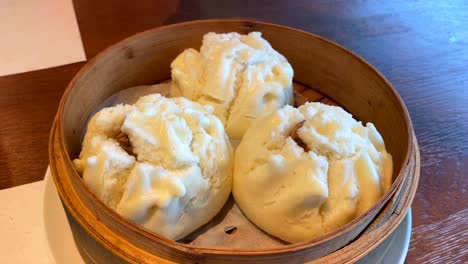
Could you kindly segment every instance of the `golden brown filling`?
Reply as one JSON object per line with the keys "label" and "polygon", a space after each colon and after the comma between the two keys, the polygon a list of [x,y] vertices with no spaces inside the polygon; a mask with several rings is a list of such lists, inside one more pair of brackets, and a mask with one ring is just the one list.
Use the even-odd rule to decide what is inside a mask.
{"label": "golden brown filling", "polygon": [[310,150],[306,143],[301,139],[297,133],[297,130],[301,128],[303,125],[305,121],[306,120],[304,120],[295,125],[295,127],[291,130],[290,135],[290,136],[297,144],[299,146],[304,149],[305,152],[311,151]]}
{"label": "golden brown filling", "polygon": [[119,144],[129,155],[134,156],[135,156],[135,153],[133,152],[133,148],[127,134],[126,134],[121,131],[114,137],[114,138]]}

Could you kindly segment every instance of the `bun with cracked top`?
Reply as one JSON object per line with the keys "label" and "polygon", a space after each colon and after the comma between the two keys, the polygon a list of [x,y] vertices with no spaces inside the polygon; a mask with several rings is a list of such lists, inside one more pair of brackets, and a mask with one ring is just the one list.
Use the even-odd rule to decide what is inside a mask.
{"label": "bun with cracked top", "polygon": [[210,220],[219,212],[229,196],[232,184],[233,153],[229,140],[219,119],[212,114],[212,107],[198,104],[182,98],[165,98],[157,93],[139,98],[135,105],[119,105],[103,109],[94,116],[88,125],[79,159],[74,160],[75,167],[82,175],[85,183],[96,195],[103,202],[122,216],[168,238],[176,240],[182,238]]}
{"label": "bun with cracked top", "polygon": [[368,123],[364,126],[341,108],[318,103],[308,103],[298,108],[287,106],[257,120],[248,130],[236,151],[233,184],[233,195],[238,205],[249,219],[264,231],[281,239],[292,243],[308,240],[330,232],[349,222],[371,208],[390,187],[392,176],[392,157],[387,152],[382,138],[372,123]]}
{"label": "bun with cracked top", "polygon": [[203,38],[203,43],[199,51],[188,49],[181,53],[171,64],[172,85],[171,90],[171,96],[181,96],[200,103],[214,106],[214,113],[223,122],[230,139],[241,139],[246,130],[257,116],[272,112],[288,104],[293,105],[293,92],[292,87],[293,69],[284,56],[274,50],[268,42],[262,38],[260,32],[253,32],[246,35],[241,35],[237,33],[218,34],[208,33]]}

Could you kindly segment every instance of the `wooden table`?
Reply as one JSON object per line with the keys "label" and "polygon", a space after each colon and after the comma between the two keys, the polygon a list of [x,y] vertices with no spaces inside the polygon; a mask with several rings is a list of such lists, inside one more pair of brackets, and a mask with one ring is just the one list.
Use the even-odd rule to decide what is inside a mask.
{"label": "wooden table", "polygon": [[[415,0],[397,1],[343,0],[303,1],[227,1],[223,4],[216,0],[194,1],[125,1],[108,1],[75,0],[74,5],[87,57],[91,58],[109,45],[138,32],[162,25],[195,19],[245,17],[291,26],[321,35],[354,51],[379,69],[399,91],[405,101],[411,116],[420,146],[422,163],[419,188],[413,204],[413,224],[412,237],[407,263],[439,262],[444,263],[468,263],[468,101],[468,1],[419,1]],[[41,180],[48,163],[47,147],[49,130],[61,96],[69,81],[84,63],[75,64],[0,78],[0,189]]]}

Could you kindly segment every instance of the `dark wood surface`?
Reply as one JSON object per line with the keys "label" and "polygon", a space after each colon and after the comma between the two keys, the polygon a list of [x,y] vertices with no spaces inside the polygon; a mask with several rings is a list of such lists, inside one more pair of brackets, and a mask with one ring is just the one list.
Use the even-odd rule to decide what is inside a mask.
{"label": "dark wood surface", "polygon": [[[401,94],[409,110],[420,146],[422,166],[419,188],[413,204],[413,224],[412,237],[407,263],[439,262],[444,263],[468,263],[468,97],[468,1],[426,1],[408,0],[404,1],[336,0],[310,1],[219,1],[212,0],[198,1],[106,1],[74,0],[75,10],[87,58],[91,58],[109,45],[138,32],[162,25],[197,19],[246,17],[291,26],[321,35],[350,49],[366,59],[384,74]],[[0,189],[37,181],[43,178],[48,163],[47,148],[49,130],[62,93],[73,76],[84,63],[70,65],[15,75],[0,77]]]}

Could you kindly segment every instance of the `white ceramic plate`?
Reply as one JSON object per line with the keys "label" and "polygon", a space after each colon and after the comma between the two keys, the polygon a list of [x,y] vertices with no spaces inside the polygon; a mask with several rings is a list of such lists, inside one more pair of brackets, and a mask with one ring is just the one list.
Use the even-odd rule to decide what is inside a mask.
{"label": "white ceramic plate", "polygon": [[370,263],[381,264],[403,264],[405,260],[407,254],[410,241],[412,220],[411,209],[409,209],[406,216],[397,228],[386,240],[367,256],[356,263],[359,264]]}
{"label": "white ceramic plate", "polygon": [[[55,263],[60,264],[64,263],[71,264],[83,264],[84,262],[79,253],[71,232],[63,207],[61,203],[55,186],[48,170],[45,176],[44,195],[44,206],[43,210],[44,226],[50,251],[51,259],[55,260]],[[367,256],[357,263],[378,263],[389,264],[404,263],[409,246],[411,231],[411,208],[406,217],[395,231],[383,243]]]}

